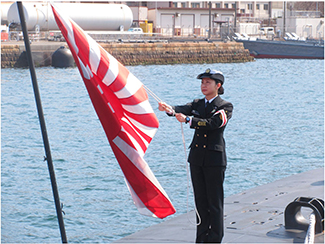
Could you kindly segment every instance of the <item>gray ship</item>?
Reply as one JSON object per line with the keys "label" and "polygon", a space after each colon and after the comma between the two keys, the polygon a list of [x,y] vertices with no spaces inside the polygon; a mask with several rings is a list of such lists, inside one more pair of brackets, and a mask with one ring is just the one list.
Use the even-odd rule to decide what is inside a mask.
{"label": "gray ship", "polygon": [[249,50],[251,56],[258,58],[279,58],[302,59],[324,59],[324,41],[309,40],[303,41],[276,41],[259,39],[255,40],[246,40],[238,39],[237,42],[243,42],[244,48]]}

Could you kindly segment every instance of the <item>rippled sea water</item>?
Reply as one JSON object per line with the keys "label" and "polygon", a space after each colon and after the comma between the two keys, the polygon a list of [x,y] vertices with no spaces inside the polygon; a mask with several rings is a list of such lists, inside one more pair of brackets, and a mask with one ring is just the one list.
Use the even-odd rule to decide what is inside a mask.
{"label": "rippled sea water", "polygon": [[[227,196],[295,174],[324,166],[324,60],[311,60],[265,59],[247,63],[225,64],[195,64],[132,66],[127,68],[163,100],[172,105],[182,104],[202,97],[200,90],[200,81],[195,76],[209,67],[223,71],[225,78],[225,92],[223,98],[233,103],[234,107],[233,117],[229,122],[225,132],[228,160],[225,183],[225,195]],[[133,203],[124,181],[122,173],[108,143],[107,139],[91,103],[77,68],[61,69],[48,67],[36,69],[61,201],[64,205],[64,218],[68,242],[76,242],[109,243],[149,226],[165,221],[140,215]],[[30,75],[28,69],[1,69],[1,242],[6,243],[53,243],[61,241],[47,166],[43,160],[44,152]],[[177,213],[167,219],[186,213],[187,185],[185,154],[183,148],[180,124],[173,118],[168,117],[157,109],[157,102],[150,97],[150,101],[160,122],[160,126],[144,157],[175,206]],[[186,145],[190,144],[193,131],[184,125]],[[194,207],[192,193],[189,194],[189,211]]]}

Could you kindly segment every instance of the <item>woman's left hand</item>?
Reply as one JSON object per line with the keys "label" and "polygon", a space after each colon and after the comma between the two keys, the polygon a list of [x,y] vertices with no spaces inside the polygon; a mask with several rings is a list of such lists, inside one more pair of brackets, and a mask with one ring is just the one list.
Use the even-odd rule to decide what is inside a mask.
{"label": "woman's left hand", "polygon": [[185,122],[186,120],[186,115],[185,115],[181,113],[176,113],[175,115],[176,119],[180,122]]}

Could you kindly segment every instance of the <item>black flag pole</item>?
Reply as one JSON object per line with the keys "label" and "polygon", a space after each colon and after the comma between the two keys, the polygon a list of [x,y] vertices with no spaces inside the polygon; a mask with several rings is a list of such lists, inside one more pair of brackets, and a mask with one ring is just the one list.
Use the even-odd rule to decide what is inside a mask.
{"label": "black flag pole", "polygon": [[47,161],[52,188],[55,204],[59,225],[61,235],[62,243],[67,243],[67,239],[65,229],[63,218],[62,210],[58,191],[54,169],[50,148],[46,127],[42,106],[40,96],[36,75],[34,64],[32,58],[31,51],[27,29],[25,19],[22,2],[20,1],[17,3],[20,20],[23,33],[25,46],[32,82],[37,108],[43,140],[46,155],[45,160]]}

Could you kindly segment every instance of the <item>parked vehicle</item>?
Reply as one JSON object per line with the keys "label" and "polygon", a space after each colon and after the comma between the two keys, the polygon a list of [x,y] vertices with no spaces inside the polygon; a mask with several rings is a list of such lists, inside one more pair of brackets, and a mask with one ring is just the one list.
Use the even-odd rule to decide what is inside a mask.
{"label": "parked vehicle", "polygon": [[260,34],[265,35],[275,35],[274,28],[272,27],[262,27],[260,30]]}
{"label": "parked vehicle", "polygon": [[140,28],[131,28],[127,31],[130,32],[142,34],[143,32],[144,31]]}

